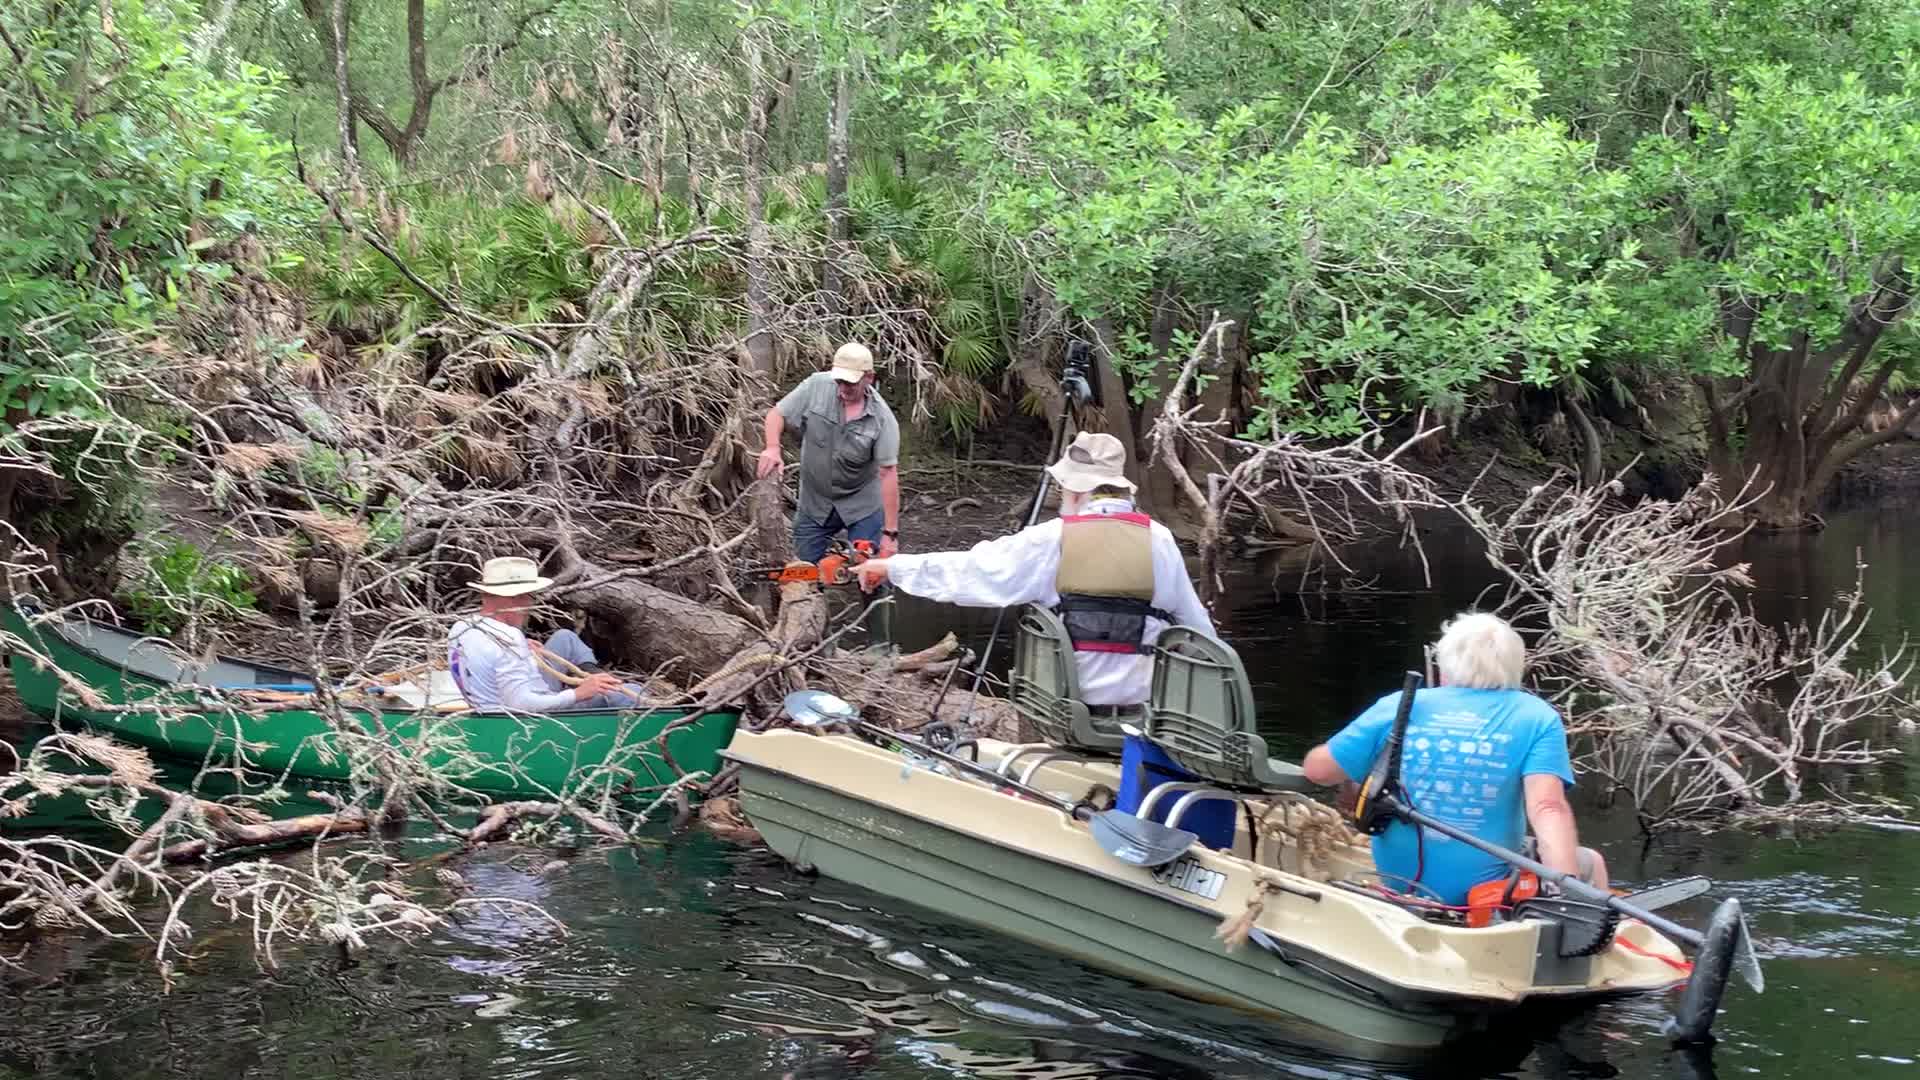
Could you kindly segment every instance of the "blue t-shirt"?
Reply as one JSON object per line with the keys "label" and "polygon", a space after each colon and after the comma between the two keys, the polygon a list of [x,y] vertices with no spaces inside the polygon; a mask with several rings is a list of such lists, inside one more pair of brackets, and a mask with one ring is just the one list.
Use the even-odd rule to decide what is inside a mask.
{"label": "blue t-shirt", "polygon": [[[1562,719],[1546,701],[1524,691],[1439,686],[1417,692],[1404,742],[1400,781],[1404,797],[1411,807],[1493,844],[1517,850],[1526,832],[1524,776],[1539,774],[1555,775],[1570,787],[1574,782]],[[1507,864],[1458,841],[1397,821],[1371,842],[1375,865],[1389,886],[1450,904],[1463,904],[1472,886],[1507,875]],[[1349,779],[1363,780],[1383,747],[1399,703],[1399,691],[1383,697],[1327,742],[1330,754]]]}

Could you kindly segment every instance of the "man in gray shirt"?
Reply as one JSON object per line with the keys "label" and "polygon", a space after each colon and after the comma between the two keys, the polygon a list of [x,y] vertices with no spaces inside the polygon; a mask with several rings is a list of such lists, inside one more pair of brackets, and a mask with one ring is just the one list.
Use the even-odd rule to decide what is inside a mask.
{"label": "man in gray shirt", "polygon": [[889,406],[874,389],[873,357],[867,347],[850,341],[835,353],[831,370],[808,376],[765,415],[765,447],[758,461],[758,476],[765,477],[784,469],[780,442],[785,429],[793,428],[801,440],[799,504],[793,520],[795,559],[818,563],[834,537],[844,529],[850,540],[872,540],[882,558],[897,552],[899,532],[898,424]]}

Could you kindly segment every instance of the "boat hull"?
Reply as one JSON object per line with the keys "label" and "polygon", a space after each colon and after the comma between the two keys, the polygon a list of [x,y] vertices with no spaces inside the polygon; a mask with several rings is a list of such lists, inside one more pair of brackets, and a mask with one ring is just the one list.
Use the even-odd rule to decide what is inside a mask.
{"label": "boat hull", "polygon": [[[725,756],[741,765],[743,807],[770,845],[786,859],[829,876],[1042,946],[1132,978],[1264,1015],[1287,1026],[1279,1036],[1384,1058],[1453,1044],[1534,1000],[1568,1004],[1667,986],[1673,979],[1635,969],[1636,978],[1606,977],[1531,994],[1514,972],[1534,972],[1536,931],[1522,924],[1476,932],[1504,970],[1474,972],[1440,932],[1387,904],[1318,886],[1313,900],[1294,894],[1268,896],[1255,942],[1229,952],[1214,936],[1223,919],[1243,910],[1251,895],[1251,864],[1207,851],[1190,860],[1203,871],[1221,875],[1196,895],[1105,856],[1084,830],[1040,804],[1001,796],[976,784],[872,759],[865,749],[827,756],[772,739],[837,740],[781,732],[738,735]],[[1420,982],[1422,963],[1435,977]]]}
{"label": "boat hull", "polygon": [[[343,737],[322,715],[301,707],[255,712],[221,704],[220,697],[156,679],[126,668],[51,631],[28,625],[12,608],[0,604],[0,625],[29,643],[112,706],[168,703],[166,708],[92,709],[62,684],[55,673],[17,652],[9,664],[17,692],[27,709],[62,726],[80,725],[171,758],[225,764],[239,757],[255,771],[323,781],[350,780],[354,756],[341,751],[349,738],[368,737],[420,754],[421,763],[466,788],[491,794],[532,795],[562,791],[579,772],[607,766],[626,771],[635,789],[670,784],[678,775],[653,745],[665,728],[690,712],[683,708],[622,715],[616,712],[569,712],[541,715],[466,712],[453,714],[350,707],[344,715],[359,729]],[[713,772],[738,722],[738,711],[711,713],[666,736],[666,750],[680,770]],[[256,671],[264,685],[297,673],[225,660],[224,669]]]}
{"label": "boat hull", "polygon": [[[1036,861],[988,843],[856,803],[800,780],[758,778],[743,790],[743,807],[770,846],[789,861],[842,881],[1020,939],[1116,973],[1195,997],[1257,1012],[1291,1027],[1277,1034],[1320,1045],[1345,1038],[1373,1045],[1416,1049],[1442,1046],[1476,1026],[1470,1016],[1412,1008],[1397,1010],[1376,999],[1343,991],[1333,980],[1299,976],[1256,949],[1228,955],[1212,937],[1219,919],[1200,912],[1142,904],[1112,888],[1091,888],[1077,871]],[[846,815],[858,813],[864,818],[858,826],[846,824]]]}

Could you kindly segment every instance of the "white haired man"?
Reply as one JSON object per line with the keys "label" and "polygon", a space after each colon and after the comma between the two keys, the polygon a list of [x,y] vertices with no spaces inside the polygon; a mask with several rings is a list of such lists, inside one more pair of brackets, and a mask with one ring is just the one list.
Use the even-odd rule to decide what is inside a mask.
{"label": "white haired man", "polygon": [[791,427],[801,440],[799,500],[792,526],[796,560],[817,562],[824,557],[834,537],[844,530],[851,541],[870,540],[881,555],[892,555],[898,548],[900,496],[898,465],[900,434],[895,416],[874,386],[874,362],[869,348],[851,341],[837,349],[829,371],[811,374],[768,411],[764,419],[764,445],[756,471],[761,478],[784,470],[781,443],[784,432]]}
{"label": "white haired man", "polygon": [[486,561],[480,581],[469,583],[469,587],[482,594],[480,612],[456,622],[448,634],[449,669],[463,696],[474,709],[505,709],[516,712],[542,713],[569,708],[630,709],[638,704],[638,688],[626,687],[615,676],[594,670],[595,652],[573,630],[558,630],[542,648],[589,672],[577,687],[564,688],[558,676],[542,669],[523,630],[536,593],[552,585],[530,558],[506,557]]}
{"label": "white haired man", "polygon": [[[1608,884],[1605,864],[1597,852],[1579,846],[1574,816],[1565,792],[1574,783],[1564,726],[1552,705],[1520,688],[1526,658],[1524,642],[1507,622],[1489,613],[1465,613],[1446,623],[1434,652],[1440,685],[1416,693],[1403,746],[1401,786],[1410,805],[1455,827],[1510,850],[1521,849],[1527,826],[1532,828],[1540,863],[1603,888]],[[1470,846],[1398,821],[1373,840],[1374,865],[1389,886],[1449,905],[1466,904],[1475,886],[1509,877],[1509,865]],[[1367,773],[1383,747],[1401,698],[1398,692],[1383,697],[1338,733],[1308,754],[1303,767],[1308,779],[1322,785],[1350,784]]]}
{"label": "white haired man", "polygon": [[1082,432],[1048,471],[1061,488],[1060,517],[962,551],[900,555],[868,561],[855,567],[864,590],[888,581],[909,594],[965,606],[1000,607],[1034,602],[1060,612],[1074,646],[1082,699],[1098,712],[1117,716],[1133,711],[1149,697],[1152,668],[1148,648],[1166,625],[1177,623],[1214,635],[1214,626],[1195,589],[1171,531],[1134,510],[1134,483],[1124,475],[1124,448],[1112,434]]}

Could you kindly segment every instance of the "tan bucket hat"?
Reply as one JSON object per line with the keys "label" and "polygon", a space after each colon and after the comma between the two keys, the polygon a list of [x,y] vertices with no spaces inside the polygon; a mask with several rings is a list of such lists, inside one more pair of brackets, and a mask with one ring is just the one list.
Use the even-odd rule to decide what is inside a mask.
{"label": "tan bucket hat", "polygon": [[847,383],[857,382],[866,375],[874,372],[874,362],[870,350],[865,346],[856,342],[849,342],[839,347],[833,358],[831,372],[834,379]]}
{"label": "tan bucket hat", "polygon": [[538,575],[538,566],[533,560],[522,557],[501,557],[489,560],[483,564],[481,580],[468,584],[472,589],[495,596],[508,597],[524,595],[545,589],[553,583],[552,579]]}
{"label": "tan bucket hat", "polygon": [[1081,494],[1102,487],[1114,487],[1134,491],[1137,487],[1124,473],[1126,457],[1124,447],[1116,437],[1106,433],[1081,432],[1058,461],[1048,467],[1048,471],[1064,490]]}

